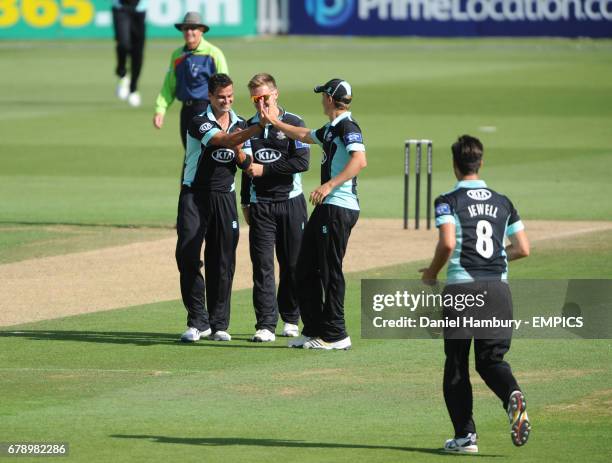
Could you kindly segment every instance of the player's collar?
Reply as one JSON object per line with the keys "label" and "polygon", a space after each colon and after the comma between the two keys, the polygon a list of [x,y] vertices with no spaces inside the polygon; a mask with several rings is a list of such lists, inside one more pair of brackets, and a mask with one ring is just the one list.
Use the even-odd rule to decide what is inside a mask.
{"label": "player's collar", "polygon": [[479,180],[464,180],[460,181],[456,184],[455,189],[464,188],[487,188],[486,182],[481,179],[477,179]]}
{"label": "player's collar", "polygon": [[351,112],[349,111],[345,111],[333,120],[330,124],[332,127],[336,125],[342,120],[351,116]]}
{"label": "player's collar", "polygon": [[[218,123],[211,105],[209,103],[207,110],[207,116],[209,120],[213,121]],[[238,121],[238,117],[234,111],[230,109],[229,113],[230,117],[230,127],[234,125]]]}

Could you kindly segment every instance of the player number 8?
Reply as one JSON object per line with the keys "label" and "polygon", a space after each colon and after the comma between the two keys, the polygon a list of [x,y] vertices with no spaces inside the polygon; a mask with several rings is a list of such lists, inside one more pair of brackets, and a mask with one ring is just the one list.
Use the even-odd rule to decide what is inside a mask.
{"label": "player number 8", "polygon": [[476,249],[479,254],[484,258],[489,259],[493,255],[494,247],[492,239],[493,234],[493,230],[491,225],[488,221],[484,220],[480,220],[477,224],[476,229],[477,240],[476,245]]}

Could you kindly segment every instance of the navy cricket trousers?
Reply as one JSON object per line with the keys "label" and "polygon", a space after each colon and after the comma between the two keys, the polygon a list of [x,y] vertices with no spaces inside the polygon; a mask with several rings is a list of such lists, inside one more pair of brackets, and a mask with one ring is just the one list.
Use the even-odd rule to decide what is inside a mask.
{"label": "navy cricket trousers", "polygon": [[[298,281],[296,277],[296,268],[305,225],[307,218],[307,210],[304,195],[282,201],[251,203],[249,210],[250,219],[249,240],[250,252],[253,268],[253,303],[256,315],[256,329],[266,329],[274,333],[278,320],[279,313],[284,322],[294,324],[299,323],[299,307],[297,293]],[[278,293],[276,293],[274,266],[274,253],[275,249],[279,265],[279,280]]]}
{"label": "navy cricket trousers", "polygon": [[[226,331],[229,327],[231,291],[235,268],[236,249],[239,237],[239,231],[235,192],[213,192],[194,190],[184,186],[180,193],[178,210],[176,259],[180,275],[180,283],[182,299],[187,312],[187,326],[203,331],[210,327],[213,331]],[[201,253],[203,242],[205,242],[204,259],[202,264]],[[204,265],[204,277],[200,270]]]}
{"label": "navy cricket trousers", "polygon": [[344,314],[345,281],[342,268],[342,263],[347,247],[351,231],[359,218],[359,211],[332,205],[316,205],[306,226],[298,263],[297,275],[299,283],[299,294],[300,313],[303,323],[302,335],[313,337],[320,337],[327,342],[336,342],[348,336],[345,325]]}

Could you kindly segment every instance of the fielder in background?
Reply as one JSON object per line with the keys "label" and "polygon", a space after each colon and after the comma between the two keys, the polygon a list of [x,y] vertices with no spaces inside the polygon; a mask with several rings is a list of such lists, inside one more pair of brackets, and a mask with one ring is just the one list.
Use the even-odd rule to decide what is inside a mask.
{"label": "fielder in background", "polygon": [[155,113],[153,120],[154,127],[158,129],[162,128],[166,111],[175,98],[182,102],[182,106],[180,118],[180,134],[183,146],[186,147],[186,137],[188,125],[195,116],[205,111],[209,103],[208,94],[208,80],[215,73],[228,73],[228,68],[225,57],[221,50],[206,41],[203,36],[209,29],[208,25],[203,24],[200,15],[195,12],[188,12],[185,16],[183,22],[175,24],[176,28],[183,33],[185,44],[174,51],[171,56],[170,63],[162,88],[157,98]]}
{"label": "fielder in background", "polygon": [[[473,309],[484,313],[487,318],[512,319],[512,299],[507,279],[508,261],[515,260],[529,255],[529,243],[521,220],[511,201],[506,197],[490,189],[477,173],[482,166],[483,146],[478,139],[464,134],[452,146],[454,174],[458,180],[454,190],[437,198],[435,202],[436,225],[439,229],[439,241],[430,267],[421,270],[424,283],[434,285],[439,272],[450,258],[444,295],[486,295],[484,307]],[[478,453],[476,429],[472,414],[473,397],[469,374],[469,352],[473,336],[477,371],[485,382],[501,400],[510,420],[512,442],[519,447],[526,443],[531,429],[526,410],[526,401],[509,365],[503,358],[510,348],[512,328],[485,332],[484,336],[496,339],[483,339],[471,327],[444,328],[445,362],[443,388],[445,401],[455,431],[454,438],[447,440],[444,446],[445,451],[460,453]],[[451,307],[444,309],[444,318],[451,319],[470,316],[467,308],[463,313]],[[511,243],[507,246],[503,246],[506,235]]]}
{"label": "fielder in background", "polygon": [[[256,317],[256,331],[252,338],[254,342],[274,342],[279,313],[284,324],[281,336],[294,337],[299,336],[299,305],[297,293],[298,287],[296,268],[307,216],[307,205],[302,191],[301,172],[308,170],[310,157],[310,145],[289,139],[283,132],[271,125],[266,125],[263,134],[250,139],[250,148],[245,148],[246,153],[252,155],[253,162],[243,174],[241,193],[241,201],[245,219],[249,225],[249,242],[253,271],[253,301]],[[262,73],[254,76],[248,84],[251,99],[256,106],[260,104],[267,109],[273,108],[279,119],[288,125],[303,128],[304,123],[301,117],[278,107],[278,90],[274,77],[268,74]],[[274,260],[275,248],[280,270],[278,291],[276,295]],[[258,113],[247,122],[250,126],[261,124],[260,118]]]}
{"label": "fielder in background", "polygon": [[319,144],[323,150],[321,169],[321,185],[310,194],[310,201],[315,207],[305,228],[297,267],[300,313],[303,323],[302,337],[289,341],[289,347],[302,347],[308,349],[349,349],[352,344],[345,327],[344,312],[345,281],[342,269],[342,264],[351,231],[358,219],[360,209],[357,194],[357,175],[367,165],[365,149],[361,130],[349,111],[352,100],[352,89],[348,82],[340,79],[332,79],[324,85],[315,87],[315,93],[321,93],[323,110],[330,120],[326,125],[317,130],[292,126],[279,119],[273,107],[267,108],[260,102],[260,112],[267,121],[294,140],[310,144]]}
{"label": "fielder in background", "polygon": [[[239,231],[234,179],[237,165],[245,170],[252,161],[241,149],[240,145],[262,130],[258,124],[247,129],[245,120],[236,115],[231,108],[233,103],[233,82],[226,74],[216,74],[210,77],[207,96],[211,103],[203,113],[193,118],[188,127],[187,146],[178,210],[176,259],[180,275],[180,285],[183,302],[187,312],[187,329],[180,338],[184,342],[194,342],[207,335],[217,341],[229,341],[230,301]],[[201,271],[201,252],[203,241],[206,242],[204,254],[204,278]]]}
{"label": "fielder in background", "polygon": [[[116,75],[120,78],[115,92],[119,99],[126,100],[130,106],[138,108],[141,104],[141,97],[138,91],[138,82],[142,67],[145,41],[145,19],[148,0],[113,0],[112,11],[117,60]],[[130,72],[128,77],[127,66],[127,60],[130,56]]]}

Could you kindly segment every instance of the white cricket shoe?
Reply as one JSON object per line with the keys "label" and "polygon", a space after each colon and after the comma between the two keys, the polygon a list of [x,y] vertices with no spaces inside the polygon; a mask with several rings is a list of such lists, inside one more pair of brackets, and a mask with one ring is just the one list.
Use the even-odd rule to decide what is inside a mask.
{"label": "white cricket shoe", "polygon": [[285,323],[284,326],[281,336],[286,337],[298,337],[299,335],[299,329],[298,325],[293,324],[289,323]]}
{"label": "white cricket shoe", "polygon": [[218,341],[231,341],[231,335],[225,331],[215,331],[210,337],[211,340]]}
{"label": "white cricket shoe", "polygon": [[306,349],[332,350],[347,350],[351,348],[351,341],[349,336],[341,340],[334,342],[327,342],[319,338],[313,338],[305,343],[304,342],[303,348]]}
{"label": "white cricket shoe", "polygon": [[275,341],[275,334],[270,331],[266,329],[261,329],[256,331],[251,340],[254,342],[271,342]]}
{"label": "white cricket shoe", "polygon": [[522,391],[516,390],[511,393],[507,410],[511,428],[511,437],[512,441],[515,446],[521,446],[527,443],[531,429],[531,425],[526,410],[526,401]]}
{"label": "white cricket shoe", "polygon": [[139,93],[137,92],[134,92],[130,93],[127,99],[128,103],[131,107],[140,107],[141,105],[141,97]]}
{"label": "white cricket shoe", "polygon": [[121,78],[118,83],[116,89],[116,96],[121,100],[127,100],[130,94],[130,88],[129,90],[130,83],[130,79],[128,76],[124,76],[126,77]]}
{"label": "white cricket shoe", "polygon": [[302,335],[294,339],[289,340],[287,344],[287,347],[292,348],[303,348],[304,344],[309,341],[313,339],[313,338],[306,336]]}
{"label": "white cricket shoe", "polygon": [[477,433],[469,433],[466,437],[462,438],[458,438],[450,439],[446,440],[444,447],[444,451],[452,453],[471,453],[473,454],[478,453],[477,438]]}
{"label": "white cricket shoe", "polygon": [[203,337],[208,337],[211,333],[211,328],[204,331],[200,331],[196,328],[190,326],[181,336],[181,341],[186,342],[195,342],[199,340]]}

